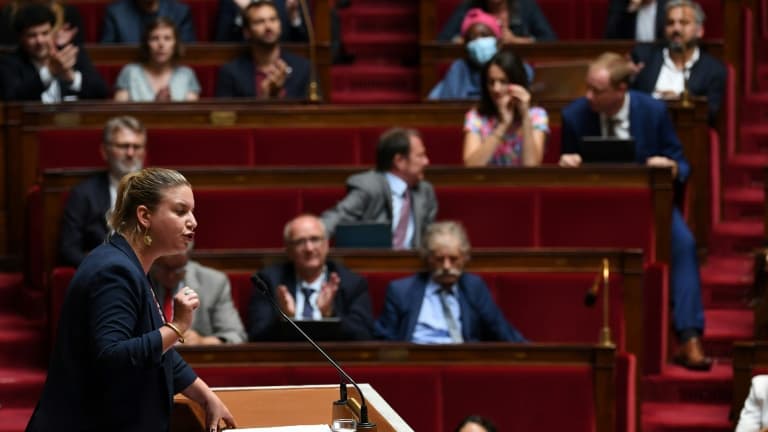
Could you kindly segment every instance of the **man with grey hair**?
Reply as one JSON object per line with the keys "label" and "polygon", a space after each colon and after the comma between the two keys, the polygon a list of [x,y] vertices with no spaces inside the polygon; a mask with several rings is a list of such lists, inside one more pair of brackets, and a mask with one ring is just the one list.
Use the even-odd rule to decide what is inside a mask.
{"label": "man with grey hair", "polygon": [[438,205],[432,184],[424,180],[424,169],[429,163],[423,142],[417,131],[409,129],[393,128],[382,134],[377,145],[376,169],[353,175],[347,179],[347,195],[333,208],[326,210],[321,217],[329,232],[333,234],[337,225],[345,223],[364,222],[386,223],[391,225],[392,235],[392,246],[396,249],[410,249],[420,246],[422,232],[436,217]]}
{"label": "man with grey hair", "polygon": [[509,323],[493,300],[484,281],[477,275],[462,271],[470,256],[470,245],[465,231],[459,223],[451,221],[433,223],[425,233],[423,252],[428,271],[391,282],[387,289],[384,312],[375,324],[375,335],[380,339],[421,343],[456,343],[482,341],[526,342],[525,338]]}
{"label": "man with grey hair", "polygon": [[[287,222],[284,232],[286,253],[289,260],[262,269],[255,275],[265,282],[283,312],[290,317],[300,320],[318,320],[337,317],[340,321],[340,333],[337,339],[352,340],[371,340],[372,314],[367,281],[339,263],[328,260],[329,241],[322,221],[314,215],[303,214]],[[277,328],[281,318],[264,295],[255,286],[249,304],[247,329],[250,341],[276,340],[280,338]]]}
{"label": "man with grey hair", "polygon": [[103,242],[107,234],[106,214],[113,208],[116,198],[117,185],[124,175],[141,170],[146,156],[146,129],[140,121],[130,116],[121,116],[110,119],[105,125],[100,152],[108,167],[108,171],[93,175],[74,187],[70,192],[61,223],[58,250],[60,265],[77,266],[90,251]]}
{"label": "man with grey hair", "polygon": [[706,96],[709,110],[709,126],[716,126],[717,118],[722,102],[726,78],[726,69],[721,62],[699,48],[699,42],[703,36],[705,15],[700,5],[692,0],[668,0],[665,10],[666,18],[665,33],[666,43],[661,46],[638,45],[632,52],[633,61],[642,66],[632,85],[634,89],[653,94],[655,98],[670,99],[679,99],[686,88],[691,96]]}

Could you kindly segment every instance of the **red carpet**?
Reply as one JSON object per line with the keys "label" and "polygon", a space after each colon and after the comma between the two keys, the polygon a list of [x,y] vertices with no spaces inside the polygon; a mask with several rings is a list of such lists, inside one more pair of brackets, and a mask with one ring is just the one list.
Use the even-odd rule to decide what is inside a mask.
{"label": "red carpet", "polygon": [[[45,366],[47,355],[47,343],[43,336],[43,322],[37,313],[43,309],[41,300],[41,296],[25,296],[21,273],[0,274],[0,432],[20,432],[24,430],[41,391],[45,380]],[[30,313],[34,314],[35,319],[29,319]]]}

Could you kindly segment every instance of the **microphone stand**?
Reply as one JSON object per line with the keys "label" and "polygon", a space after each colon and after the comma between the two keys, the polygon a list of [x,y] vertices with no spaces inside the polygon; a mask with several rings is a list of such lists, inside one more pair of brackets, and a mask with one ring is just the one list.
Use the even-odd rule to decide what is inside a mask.
{"label": "microphone stand", "polygon": [[602,263],[603,301],[603,308],[602,327],[600,332],[599,343],[600,346],[609,347],[613,347],[615,346],[612,340],[610,324],[610,304],[609,287],[610,267],[608,258],[603,258]]}
{"label": "microphone stand", "polygon": [[681,106],[685,108],[690,108],[694,105],[690,98],[690,94],[688,85],[690,70],[685,65],[683,70],[684,80],[684,88],[681,94]]}
{"label": "microphone stand", "polygon": [[356,401],[347,398],[347,390],[344,382],[340,382],[340,399],[334,402],[332,416],[336,419],[336,415],[342,415],[339,408],[344,405],[350,405],[354,413],[359,415],[359,420],[357,426],[357,431],[370,431],[377,432],[377,425],[369,422],[368,411],[364,395],[355,381],[310,337],[291,319],[284,313],[277,302],[272,295],[267,285],[258,275],[253,275],[252,280],[258,290],[267,297],[271,304],[279,314],[311,344],[339,373],[341,378],[345,379],[354,386],[360,396],[361,400],[359,407],[356,405]]}
{"label": "microphone stand", "polygon": [[310,80],[308,94],[308,100],[313,103],[318,103],[320,100],[318,88],[316,69],[316,43],[313,23],[306,0],[299,0],[299,5],[307,30],[309,45],[310,67]]}

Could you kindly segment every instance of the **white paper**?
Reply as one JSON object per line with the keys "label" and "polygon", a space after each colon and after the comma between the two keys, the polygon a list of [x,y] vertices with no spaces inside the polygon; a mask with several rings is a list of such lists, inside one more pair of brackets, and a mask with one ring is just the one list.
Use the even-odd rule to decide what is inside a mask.
{"label": "white paper", "polygon": [[252,428],[237,428],[236,431],[241,432],[330,432],[331,430],[329,426],[324,424],[319,425],[307,425],[285,426],[274,427]]}

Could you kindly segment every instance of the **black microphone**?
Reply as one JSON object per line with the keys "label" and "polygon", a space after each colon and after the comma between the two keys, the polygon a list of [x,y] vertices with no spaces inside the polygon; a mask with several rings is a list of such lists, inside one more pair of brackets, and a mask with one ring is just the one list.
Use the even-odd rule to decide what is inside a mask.
{"label": "black microphone", "polygon": [[603,282],[604,287],[607,291],[608,286],[609,270],[609,263],[607,259],[603,259],[600,273],[597,274],[594,280],[592,285],[585,295],[584,302],[585,306],[591,307],[595,304],[600,288],[600,282]]}
{"label": "black microphone", "polygon": [[[366,430],[375,428],[375,424],[369,423],[367,405],[363,394],[358,385],[325,351],[290,318],[284,313],[272,295],[268,286],[258,274],[254,274],[251,278],[253,284],[263,295],[267,297],[271,304],[279,314],[309,342],[339,373],[341,377],[345,379],[356,388],[361,398],[360,413],[360,418],[358,424],[358,430]],[[342,381],[340,384],[340,400],[337,402],[345,402],[347,398],[346,384]]]}
{"label": "black microphone", "polygon": [[591,308],[595,304],[599,290],[599,283],[602,275],[597,275],[594,280],[592,285],[585,295],[584,301],[584,305]]}

